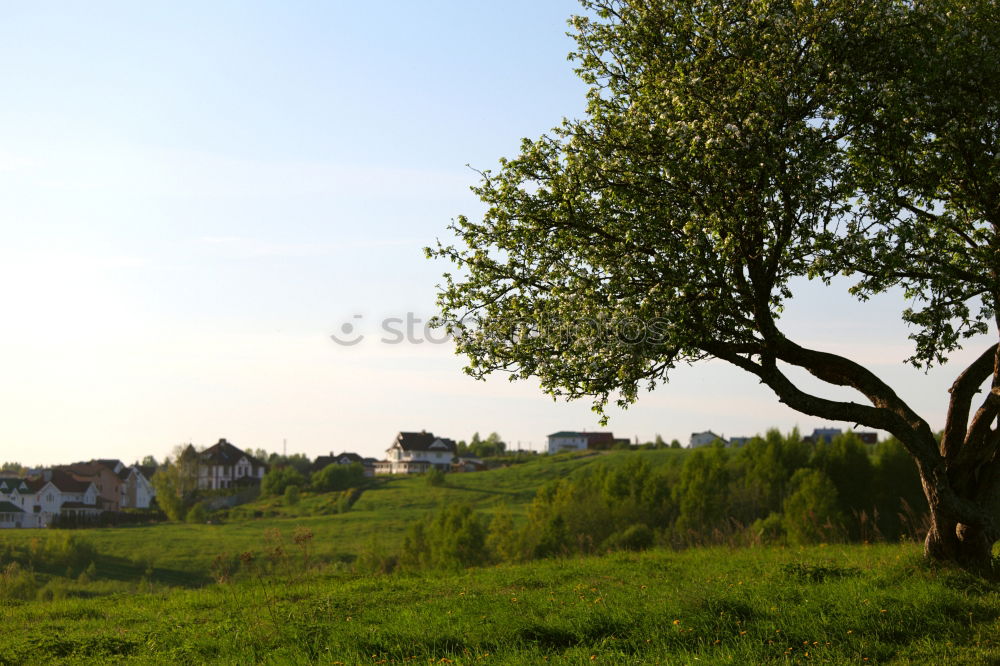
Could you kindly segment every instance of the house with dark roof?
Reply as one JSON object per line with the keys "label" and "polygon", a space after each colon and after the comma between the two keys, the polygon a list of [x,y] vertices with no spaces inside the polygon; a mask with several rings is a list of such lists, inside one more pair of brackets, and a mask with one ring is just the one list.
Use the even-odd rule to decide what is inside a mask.
{"label": "house with dark roof", "polygon": [[9,527],[47,527],[58,517],[67,517],[77,520],[94,520],[101,514],[96,486],[92,481],[78,479],[64,470],[56,468],[41,470],[39,476],[28,478],[0,478],[0,502],[8,503],[20,510],[21,514],[8,511],[8,518],[14,516],[13,521],[0,521]]}
{"label": "house with dark roof", "polygon": [[54,469],[62,470],[79,481],[89,481],[95,484],[98,495],[98,505],[100,509],[107,511],[117,511],[121,510],[122,482],[119,473],[126,468],[120,460],[114,459],[101,459],[58,466]]}
{"label": "house with dark roof", "polygon": [[547,436],[548,442],[548,452],[552,454],[564,451],[596,449],[611,449],[618,441],[623,441],[627,444],[628,440],[617,440],[611,432],[588,432],[560,431]]}
{"label": "house with dark roof", "polygon": [[25,511],[10,501],[4,500],[0,502],[0,528],[17,528],[26,527],[25,523],[28,516]]}
{"label": "house with dark roof", "polygon": [[267,469],[266,464],[222,438],[214,445],[200,452],[196,452],[190,444],[182,454],[183,457],[195,460],[197,465],[197,489],[202,490],[225,489],[259,485]]}
{"label": "house with dark roof", "polygon": [[399,432],[393,443],[386,451],[386,460],[375,462],[374,471],[375,475],[400,474],[416,474],[425,473],[433,467],[448,472],[457,451],[457,445],[453,440],[436,436],[425,431],[420,432]]}
{"label": "house with dark roof", "polygon": [[373,476],[375,459],[371,458],[364,458],[358,454],[351,452],[344,452],[338,455],[331,452],[329,456],[322,455],[317,457],[312,464],[311,470],[315,472],[323,469],[331,464],[348,465],[355,463],[361,464],[364,468],[365,472],[365,476]]}

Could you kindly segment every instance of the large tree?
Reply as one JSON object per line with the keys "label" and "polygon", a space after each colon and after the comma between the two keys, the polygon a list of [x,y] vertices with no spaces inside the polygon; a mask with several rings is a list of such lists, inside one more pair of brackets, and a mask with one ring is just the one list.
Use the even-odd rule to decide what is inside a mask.
{"label": "large tree", "polygon": [[[457,264],[439,293],[440,321],[454,331],[474,377],[505,370],[520,379],[534,375],[552,395],[593,398],[598,409],[613,401],[626,406],[680,364],[716,357],[757,376],[787,405],[803,413],[889,431],[899,439],[916,462],[932,514],[925,552],[934,558],[983,564],[1000,534],[1000,435],[995,425],[1000,406],[1000,359],[995,332],[1000,283],[1000,21],[995,0],[583,0],[584,14],[573,18],[577,72],[589,86],[586,113],[534,141],[524,140],[518,156],[485,173],[475,190],[489,208],[481,219],[458,218],[452,229],[458,240],[428,250]],[[943,362],[963,344],[981,345],[981,357],[956,374],[942,438],[876,373],[847,357],[803,346],[785,336],[779,319],[784,304],[807,276],[834,285],[835,275],[853,276],[851,292],[860,299],[891,290],[903,290],[911,306],[902,313],[916,342],[910,362],[922,368]],[[831,399],[793,379],[793,365],[831,385],[856,390],[857,400]]]}

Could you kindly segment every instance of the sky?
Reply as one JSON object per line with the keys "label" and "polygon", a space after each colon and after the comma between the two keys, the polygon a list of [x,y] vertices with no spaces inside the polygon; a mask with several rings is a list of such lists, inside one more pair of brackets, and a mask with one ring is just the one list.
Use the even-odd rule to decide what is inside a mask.
{"label": "sky", "polygon": [[[584,109],[584,87],[571,70],[566,19],[580,8],[571,0],[471,2],[147,2],[0,3],[0,284],[0,459],[39,465],[93,458],[161,459],[183,442],[207,447],[222,437],[243,448],[317,455],[346,450],[380,458],[399,430],[424,430],[459,440],[496,431],[513,447],[542,449],[547,434],[561,430],[612,430],[618,437],[681,439],[705,429],[727,436],[834,425],[785,409],[758,381],[716,361],[678,369],[670,381],[601,427],[588,402],[553,402],[533,382],[475,381],[465,376],[450,344],[427,340],[423,325],[434,312],[436,286],[447,266],[424,258],[422,248],[448,236],[447,224],[459,214],[480,215],[484,208],[468,188],[502,156],[515,156],[522,137],[535,137]],[[898,315],[905,304],[897,293],[860,305],[844,295],[844,287],[802,283],[783,320],[795,339],[868,363],[938,429],[943,423],[948,387],[959,363],[976,355],[975,349],[958,354],[952,364],[926,374],[902,365],[911,348]],[[384,340],[409,321],[413,335],[394,345]]]}

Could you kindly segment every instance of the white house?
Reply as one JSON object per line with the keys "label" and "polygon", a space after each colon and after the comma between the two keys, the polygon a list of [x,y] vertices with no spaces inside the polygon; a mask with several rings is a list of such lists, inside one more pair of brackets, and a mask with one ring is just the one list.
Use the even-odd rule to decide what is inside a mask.
{"label": "white house", "polygon": [[695,448],[712,445],[715,441],[720,440],[725,444],[728,442],[722,437],[711,431],[704,431],[706,432],[694,433],[691,434],[689,442],[689,448]]}
{"label": "white house", "polygon": [[264,463],[225,440],[221,438],[218,443],[201,452],[196,452],[190,444],[182,454],[182,460],[187,460],[197,465],[197,488],[201,490],[223,489],[251,485],[258,485],[266,472],[267,467]]}
{"label": "white house", "polygon": [[26,527],[25,523],[28,516],[24,510],[7,500],[0,501],[0,528],[17,528]]}
{"label": "white house", "polygon": [[425,473],[432,467],[445,471],[449,470],[453,459],[457,451],[457,446],[453,440],[434,436],[431,432],[399,432],[391,447],[386,450],[386,460],[375,462],[375,475],[396,474],[412,474]]}
{"label": "white house", "polygon": [[617,441],[612,432],[581,432],[561,431],[547,436],[548,440],[548,453],[552,454],[566,451],[596,449],[609,449],[619,442],[629,443],[627,439]]}
{"label": "white house", "polygon": [[548,435],[548,452],[551,454],[563,451],[578,450],[586,450],[588,447],[588,440],[586,433],[565,431],[561,431]]}
{"label": "white house", "polygon": [[138,466],[133,466],[119,471],[118,475],[121,480],[119,487],[121,495],[119,504],[121,508],[137,508],[142,509],[149,508],[155,495],[155,491],[150,481]]}
{"label": "white house", "polygon": [[78,478],[62,468],[38,470],[38,476],[27,478],[0,478],[0,527],[44,528],[50,525],[56,517],[89,520],[96,519],[102,512],[98,489],[93,481]]}

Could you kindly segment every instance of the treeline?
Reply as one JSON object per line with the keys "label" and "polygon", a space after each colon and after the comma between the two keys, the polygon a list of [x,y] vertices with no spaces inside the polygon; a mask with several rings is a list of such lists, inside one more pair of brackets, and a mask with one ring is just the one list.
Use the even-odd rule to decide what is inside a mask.
{"label": "treeline", "polygon": [[906,538],[921,538],[926,527],[926,504],[914,464],[899,442],[891,439],[871,447],[849,432],[826,443],[807,443],[795,432],[785,436],[774,430],[736,450],[714,445],[671,457],[656,466],[637,456],[618,465],[598,466],[588,473],[552,482],[538,490],[524,522],[519,525],[503,507],[490,518],[464,506],[452,506],[413,525],[397,558],[381,569],[459,566],[662,546],[678,548],[712,544],[804,544],[821,542],[894,541]]}

